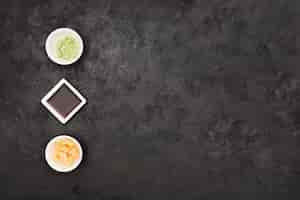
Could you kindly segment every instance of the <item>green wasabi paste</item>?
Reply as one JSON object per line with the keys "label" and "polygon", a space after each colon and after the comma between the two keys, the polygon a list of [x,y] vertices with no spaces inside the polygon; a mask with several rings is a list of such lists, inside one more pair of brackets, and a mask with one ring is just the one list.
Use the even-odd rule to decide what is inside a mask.
{"label": "green wasabi paste", "polygon": [[64,36],[64,37],[58,40],[56,46],[56,54],[58,58],[69,61],[77,57],[79,53],[80,47],[79,43],[74,37],[70,36]]}

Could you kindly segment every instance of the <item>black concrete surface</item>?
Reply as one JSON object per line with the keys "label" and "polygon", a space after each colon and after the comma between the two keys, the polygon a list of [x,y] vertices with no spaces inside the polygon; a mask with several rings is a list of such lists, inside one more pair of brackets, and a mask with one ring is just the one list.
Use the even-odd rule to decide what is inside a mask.
{"label": "black concrete surface", "polygon": [[[299,199],[300,195],[300,50],[300,0],[129,0],[33,1],[2,0],[0,4],[0,142],[0,199],[87,200],[190,200],[227,199],[254,200]],[[60,124],[40,103],[41,98],[60,78],[67,78],[88,100],[88,104],[66,125]],[[84,161],[77,170],[69,174],[60,174],[51,170],[44,161],[44,148],[48,140],[59,134],[69,134],[79,139],[84,146]],[[69,67],[61,67],[51,62],[45,54],[44,45],[47,35],[57,27],[71,27],[78,31],[84,39],[85,51],[80,61]]]}

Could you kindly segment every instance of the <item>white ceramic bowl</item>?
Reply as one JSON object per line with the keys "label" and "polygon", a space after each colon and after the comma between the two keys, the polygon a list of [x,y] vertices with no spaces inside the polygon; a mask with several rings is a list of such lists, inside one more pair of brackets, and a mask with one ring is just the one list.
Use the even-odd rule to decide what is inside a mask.
{"label": "white ceramic bowl", "polygon": [[[79,142],[74,138],[70,136],[66,135],[59,135],[61,136],[57,136],[50,140],[47,145],[45,151],[45,158],[49,166],[56,171],[61,172],[70,172],[77,168],[81,162],[82,161],[83,153],[82,148]],[[62,166],[58,164],[51,159],[51,156],[53,152],[53,146],[55,142],[61,139],[66,139],[64,138],[72,140],[75,143],[79,150],[79,158],[72,166],[68,167]]]}
{"label": "white ceramic bowl", "polygon": [[[83,41],[81,37],[75,30],[68,28],[58,28],[49,34],[46,40],[45,48],[46,50],[47,55],[49,58],[51,60],[56,63],[60,65],[69,65],[75,63],[81,56],[83,52]],[[79,45],[79,52],[77,56],[70,60],[66,60],[61,58],[58,58],[56,55],[56,48],[57,40],[60,38],[62,38],[66,36],[71,36],[75,38]]]}

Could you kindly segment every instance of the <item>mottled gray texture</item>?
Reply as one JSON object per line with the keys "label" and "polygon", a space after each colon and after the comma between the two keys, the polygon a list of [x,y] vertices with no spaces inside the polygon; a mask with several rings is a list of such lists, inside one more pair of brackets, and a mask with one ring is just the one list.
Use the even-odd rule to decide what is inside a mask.
{"label": "mottled gray texture", "polygon": [[[300,0],[153,0],[99,1],[95,0],[57,1],[10,0],[0,2],[0,75],[0,136],[0,189],[1,199],[50,199],[139,200],[250,199],[300,199],[300,73],[299,40]],[[66,125],[62,125],[40,104],[40,100],[53,85],[65,76],[88,100],[88,104]],[[61,133],[73,135],[81,141],[85,151],[83,164],[75,172],[63,175],[53,172],[44,161],[43,152],[48,140]],[[82,35],[85,45],[84,54],[80,61],[70,67],[59,67],[48,59],[44,50],[45,39],[53,29],[64,26],[74,28]]]}

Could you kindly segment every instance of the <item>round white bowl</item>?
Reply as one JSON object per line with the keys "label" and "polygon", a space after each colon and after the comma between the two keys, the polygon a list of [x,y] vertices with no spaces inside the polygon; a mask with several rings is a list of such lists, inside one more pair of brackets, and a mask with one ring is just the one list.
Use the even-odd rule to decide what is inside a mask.
{"label": "round white bowl", "polygon": [[[70,136],[66,135],[59,135],[61,136],[57,136],[50,140],[47,145],[45,151],[45,158],[49,166],[53,169],[58,172],[70,172],[77,168],[81,162],[82,161],[83,153],[82,148],[79,142],[74,138]],[[63,139],[66,138],[72,140],[77,146],[79,150],[79,159],[71,166],[67,168],[56,163],[51,159],[51,155],[53,151],[53,144],[58,140]]]}
{"label": "round white bowl", "polygon": [[[69,65],[75,63],[81,56],[83,52],[83,47],[84,47],[82,38],[81,37],[75,30],[68,28],[58,28],[50,33],[47,38],[46,41],[45,47],[47,55],[49,58],[51,60],[56,63],[60,65]],[[79,51],[78,55],[74,58],[70,60],[66,60],[59,58],[55,55],[56,53],[56,43],[58,38],[63,37],[68,35],[73,36],[79,43]]]}

